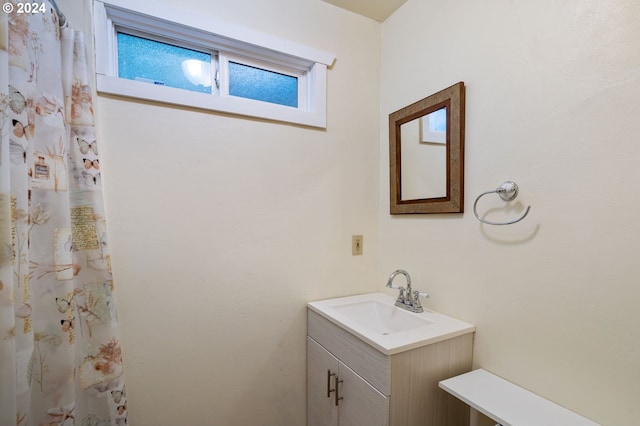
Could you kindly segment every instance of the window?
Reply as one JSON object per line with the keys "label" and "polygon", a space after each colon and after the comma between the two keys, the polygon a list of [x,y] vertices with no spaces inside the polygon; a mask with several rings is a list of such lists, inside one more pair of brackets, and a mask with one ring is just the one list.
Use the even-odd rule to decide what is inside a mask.
{"label": "window", "polygon": [[334,55],[301,45],[186,12],[182,9],[151,4],[142,0],[112,0],[108,2],[95,1],[96,55],[97,88],[100,92],[189,106],[230,113],[326,128],[326,82],[327,66],[333,63]]}
{"label": "window", "polygon": [[211,68],[212,58],[211,54],[181,47],[122,32],[116,32],[118,61],[117,65],[118,77],[127,79],[212,94]]}
{"label": "window", "polygon": [[279,73],[255,67],[240,63],[230,61],[228,64],[229,68],[229,95],[264,101],[294,107],[298,107],[298,78],[294,76]]}

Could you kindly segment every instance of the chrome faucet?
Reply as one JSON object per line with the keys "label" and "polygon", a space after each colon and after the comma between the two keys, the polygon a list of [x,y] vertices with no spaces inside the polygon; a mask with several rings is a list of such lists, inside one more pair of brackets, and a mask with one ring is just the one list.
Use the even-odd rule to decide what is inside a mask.
{"label": "chrome faucet", "polygon": [[[406,271],[400,269],[395,271],[389,276],[386,287],[399,290],[399,294],[396,300],[395,305],[401,308],[417,313],[424,312],[419,299],[420,296],[428,298],[428,294],[417,291],[412,291],[410,274]],[[395,286],[392,284],[395,277],[400,274],[405,276],[407,289],[400,286]]]}

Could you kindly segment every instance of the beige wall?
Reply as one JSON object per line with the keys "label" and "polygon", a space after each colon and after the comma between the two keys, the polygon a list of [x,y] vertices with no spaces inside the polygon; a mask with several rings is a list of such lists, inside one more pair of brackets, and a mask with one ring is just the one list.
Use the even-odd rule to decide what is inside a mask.
{"label": "beige wall", "polygon": [[[640,25],[640,10],[635,0],[514,2],[505,0],[489,2],[462,0],[433,2],[410,0],[383,24],[382,49],[380,192],[380,266],[378,284],[396,267],[406,267],[412,274],[416,288],[432,293],[427,306],[477,324],[474,363],[606,425],[638,424],[640,392],[640,231],[638,190],[634,187],[640,180]],[[388,213],[388,163],[387,114],[458,81],[465,81],[467,89],[465,214],[392,218]],[[502,208],[513,217],[530,204],[532,213],[521,223],[505,227],[482,226],[473,216],[472,208],[475,197],[507,180],[517,181],[521,191],[512,211],[495,196],[482,198],[481,212],[492,210],[496,220]]]}
{"label": "beige wall", "polygon": [[[137,425],[250,425],[289,426],[305,424],[306,406],[306,301],[374,290],[377,252],[380,24],[317,0],[182,1],[185,9],[337,54],[337,60],[328,73],[328,127],[326,131],[108,97],[98,98],[99,137],[114,275],[126,370],[130,422]],[[351,234],[364,234],[364,256],[351,257]],[[78,15],[71,2],[61,3],[73,18]],[[158,7],[176,2],[156,0]]]}
{"label": "beige wall", "polygon": [[[432,293],[427,306],[477,324],[475,363],[606,425],[637,424],[640,389],[639,226],[636,216],[640,202],[633,184],[640,181],[639,107],[640,83],[640,13],[633,0],[512,2],[507,0],[434,2],[411,0],[382,25],[316,0],[184,0],[184,8],[335,53],[338,59],[328,75],[328,131],[323,131],[105,97],[98,98],[100,142],[113,262],[123,339],[132,424],[303,425],[305,413],[305,301],[381,289],[389,273],[400,266],[411,271],[416,288]],[[388,213],[388,171],[387,114],[462,79],[467,86],[466,214],[391,218]],[[511,211],[501,202],[483,198],[482,210],[517,214],[524,205],[533,205],[528,219],[510,227],[482,226],[470,211],[476,195],[509,179],[517,181],[522,192]],[[88,0],[83,0],[84,18],[75,0],[59,0],[74,25],[87,30]],[[365,256],[350,256],[350,236],[365,234]]]}

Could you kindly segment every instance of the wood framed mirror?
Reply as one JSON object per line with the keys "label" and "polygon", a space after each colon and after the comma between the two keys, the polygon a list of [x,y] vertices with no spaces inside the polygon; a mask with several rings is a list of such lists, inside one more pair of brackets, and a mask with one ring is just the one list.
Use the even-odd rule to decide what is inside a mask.
{"label": "wood framed mirror", "polygon": [[389,119],[390,173],[390,214],[462,213],[464,209],[464,139],[465,117],[465,87],[463,81],[390,114]]}

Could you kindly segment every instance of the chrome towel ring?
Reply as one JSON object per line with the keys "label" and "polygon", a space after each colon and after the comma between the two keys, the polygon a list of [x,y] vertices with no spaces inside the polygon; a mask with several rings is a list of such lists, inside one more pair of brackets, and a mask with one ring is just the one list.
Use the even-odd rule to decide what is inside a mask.
{"label": "chrome towel ring", "polygon": [[506,222],[492,222],[481,218],[478,214],[476,208],[478,201],[482,196],[493,193],[497,193],[503,201],[512,201],[518,196],[518,187],[516,183],[511,181],[506,181],[500,185],[497,189],[485,192],[478,196],[474,203],[473,209],[475,217],[482,222],[491,225],[507,225],[517,223],[526,217],[530,210],[531,206],[528,205],[524,213],[520,218]]}

